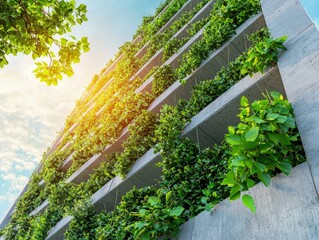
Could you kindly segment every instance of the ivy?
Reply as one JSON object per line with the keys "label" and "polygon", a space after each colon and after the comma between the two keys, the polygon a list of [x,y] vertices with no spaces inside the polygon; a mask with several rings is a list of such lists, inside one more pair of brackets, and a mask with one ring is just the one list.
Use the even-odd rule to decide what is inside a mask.
{"label": "ivy", "polygon": [[117,153],[116,156],[116,160],[114,172],[115,174],[120,175],[124,177],[128,172],[131,167],[132,163],[136,161],[139,158],[155,144],[154,137],[154,131],[157,119],[155,115],[148,111],[144,110],[135,120],[129,127],[129,136],[127,140],[123,144],[123,148],[124,148],[123,152]]}
{"label": "ivy", "polygon": [[[293,112],[290,104],[279,92],[271,92],[264,95],[265,99],[256,101],[249,104],[247,97],[242,97],[240,103],[241,107],[239,117],[241,122],[235,127],[228,127],[229,132],[226,136],[226,140],[230,147],[232,156],[229,160],[228,166],[229,170],[223,184],[231,187],[230,196],[230,200],[235,200],[239,198],[242,191],[246,191],[260,181],[267,187],[270,183],[271,176],[279,172],[289,175],[293,165],[299,164],[304,161],[303,150],[295,122]],[[252,211],[256,211],[251,197],[245,196],[243,199],[244,204],[249,207]]]}
{"label": "ivy", "polygon": [[168,65],[163,65],[155,72],[153,76],[152,87],[152,93],[156,96],[158,96],[163,92],[172,84],[177,80],[177,78],[174,72],[170,66]]}
{"label": "ivy", "polygon": [[210,15],[210,20],[205,26],[202,39],[197,42],[191,46],[188,52],[183,55],[180,67],[176,70],[179,80],[183,82],[183,79],[194,70],[198,67],[202,60],[206,58],[210,52],[217,48],[234,34],[236,28],[239,26],[251,16],[259,11],[260,7],[259,0],[242,1],[226,0],[221,0],[216,2],[212,11]]}

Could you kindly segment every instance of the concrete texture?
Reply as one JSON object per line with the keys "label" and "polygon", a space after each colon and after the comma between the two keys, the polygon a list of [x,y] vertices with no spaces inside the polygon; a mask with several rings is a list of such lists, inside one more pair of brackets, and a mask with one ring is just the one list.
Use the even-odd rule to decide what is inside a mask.
{"label": "concrete texture", "polygon": [[134,187],[143,187],[156,184],[160,178],[161,174],[161,169],[155,165],[162,160],[159,154],[154,154],[153,149],[151,149],[135,162],[132,168],[125,179],[118,176],[112,179],[99,190],[92,196],[91,201],[95,208],[97,212],[105,211],[109,211],[113,210],[120,200],[123,195]]}
{"label": "concrete texture", "polygon": [[72,166],[72,160],[75,153],[75,152],[76,151],[72,152],[72,154],[66,159],[61,167],[61,170],[65,172]]}
{"label": "concrete texture", "polygon": [[267,1],[262,1],[262,6],[265,16],[266,22],[273,36],[278,37],[283,35],[287,35],[288,39],[285,45],[288,49],[280,56],[278,64],[279,70],[287,93],[287,97],[293,106],[297,124],[307,157],[312,176],[317,190],[319,187],[319,129],[318,123],[319,113],[319,84],[318,80],[319,72],[319,33],[302,6],[298,0],[283,0],[279,3],[275,0],[269,0]]}
{"label": "concrete texture", "polygon": [[41,186],[44,187],[45,186],[45,182],[46,181],[42,180],[38,183],[40,187]]}
{"label": "concrete texture", "polygon": [[265,74],[256,74],[252,77],[247,76],[236,84],[192,118],[191,122],[186,126],[182,133],[182,137],[189,137],[195,142],[199,143],[201,147],[208,147],[221,142],[224,138],[224,134],[228,132],[228,126],[237,125],[240,119],[236,116],[239,114],[240,100],[243,95],[245,96],[252,102],[257,99],[263,98],[262,94],[263,92],[275,90],[281,92],[285,97],[285,91],[281,81],[279,72],[277,68],[274,67],[267,70]]}
{"label": "concrete texture", "polygon": [[66,181],[67,182],[80,183],[89,179],[89,174],[93,173],[94,169],[98,168],[100,164],[103,160],[105,155],[108,154],[122,151],[123,149],[122,145],[124,142],[128,137],[129,132],[128,131],[128,126],[126,126],[122,131],[121,135],[119,137],[114,143],[107,146],[106,146],[102,152],[93,156],[79,169],[70,176]]}
{"label": "concrete texture", "polygon": [[273,178],[269,187],[265,187],[261,182],[254,187],[248,192],[254,197],[257,208],[256,214],[252,214],[242,203],[241,200],[231,202],[227,199],[216,205],[214,209],[209,212],[205,211],[181,226],[181,232],[177,238],[179,240],[207,240],[211,239],[216,240],[245,240],[249,239],[268,240],[317,240],[319,235],[319,203],[316,191],[313,184],[307,163],[303,163],[293,169],[289,177],[281,174]]}
{"label": "concrete texture", "polygon": [[72,216],[68,216],[59,221],[53,228],[48,231],[48,236],[44,239],[47,240],[59,240],[64,239],[64,235],[66,231],[68,226],[73,218]]}
{"label": "concrete texture", "polygon": [[29,214],[29,216],[37,216],[35,215],[43,214],[46,209],[49,205],[49,201],[47,200],[44,201],[44,202]]}
{"label": "concrete texture", "polygon": [[190,21],[176,33],[173,37],[176,38],[180,39],[187,36],[188,35],[187,31],[191,26],[192,24],[209,16],[210,13],[213,8],[214,4],[215,4],[216,0],[211,0],[199,11],[198,11]]}
{"label": "concrete texture", "polygon": [[190,0],[186,2],[174,16],[172,16],[170,20],[159,30],[157,34],[161,33],[171,26],[174,22],[180,18],[184,12],[191,10],[194,6],[200,2],[202,1],[200,0]]}
{"label": "concrete texture", "polygon": [[[230,61],[236,59],[242,52],[246,51],[250,44],[246,39],[246,35],[259,29],[266,25],[265,24],[262,14],[259,14],[246,21],[243,25],[237,29],[236,33],[237,34],[219,48],[212,52],[207,59],[205,59],[195,71],[190,75],[186,79],[186,85],[182,85],[178,80],[167,89],[156,99],[150,104],[149,110],[155,113],[159,112],[162,105],[164,104],[175,105],[178,99],[190,99],[192,88],[201,81],[214,78],[217,72],[222,68],[223,64],[228,65]],[[145,92],[147,91],[151,91],[151,84],[153,79],[152,77],[144,83],[137,91]]]}

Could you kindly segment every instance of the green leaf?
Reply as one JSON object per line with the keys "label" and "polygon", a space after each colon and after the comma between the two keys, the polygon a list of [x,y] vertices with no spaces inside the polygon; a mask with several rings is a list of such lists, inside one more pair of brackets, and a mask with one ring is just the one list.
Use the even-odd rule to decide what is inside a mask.
{"label": "green leaf", "polygon": [[222,185],[228,185],[229,187],[233,187],[236,183],[235,176],[234,172],[228,172],[226,176],[223,180],[221,184]]}
{"label": "green leaf", "polygon": [[258,171],[257,173],[258,177],[263,183],[265,186],[269,186],[271,179],[271,178],[269,174]]}
{"label": "green leaf", "polygon": [[267,114],[266,119],[270,121],[272,121],[276,119],[278,116],[279,118],[279,114],[272,113],[268,113],[270,114]]}
{"label": "green leaf", "polygon": [[259,132],[259,127],[251,127],[250,130],[249,128],[247,132],[246,130],[245,136],[245,140],[251,142],[255,141],[257,139]]}
{"label": "green leaf", "polygon": [[230,199],[231,201],[235,200],[239,198],[241,194],[240,186],[239,185],[235,185],[235,186],[231,188],[230,193]]}
{"label": "green leaf", "polygon": [[285,161],[284,161],[277,163],[277,167],[286,175],[288,176],[290,174],[292,167],[292,166],[289,162]]}
{"label": "green leaf", "polygon": [[243,107],[245,107],[249,106],[249,102],[247,98],[244,96],[243,95],[240,101],[240,105]]}
{"label": "green leaf", "polygon": [[179,206],[177,207],[176,207],[170,210],[169,215],[172,217],[177,217],[179,216],[183,213],[184,209],[183,207]]}
{"label": "green leaf", "polygon": [[292,144],[290,143],[290,139],[286,134],[274,133],[268,133],[269,138],[275,143],[277,144],[281,144],[285,146]]}
{"label": "green leaf", "polygon": [[256,211],[256,207],[253,197],[252,197],[249,195],[246,194],[242,196],[242,200],[243,204],[251,210],[251,212],[255,213]]}
{"label": "green leaf", "polygon": [[235,134],[227,134],[226,136],[226,140],[229,144],[234,145],[240,145],[242,144],[242,140],[240,136]]}

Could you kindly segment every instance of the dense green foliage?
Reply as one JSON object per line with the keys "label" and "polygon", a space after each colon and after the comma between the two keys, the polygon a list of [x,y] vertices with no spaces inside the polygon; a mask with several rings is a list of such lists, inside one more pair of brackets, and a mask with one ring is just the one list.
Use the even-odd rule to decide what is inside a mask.
{"label": "dense green foliage", "polygon": [[[37,78],[49,85],[57,85],[58,81],[62,79],[62,74],[69,76],[73,75],[72,65],[79,62],[81,53],[89,50],[89,46],[86,36],[79,40],[72,36],[68,39],[62,36],[71,32],[73,26],[82,24],[83,21],[87,21],[86,14],[87,10],[84,4],[77,5],[75,0],[64,0],[60,1],[56,0],[32,1],[1,1],[0,8],[1,13],[0,22],[1,27],[0,32],[1,36],[0,43],[1,48],[0,55],[0,66],[1,68],[8,64],[7,56],[11,54],[16,55],[22,53],[27,55],[31,54],[33,59],[47,58],[49,62],[36,62],[37,67],[34,72]],[[58,52],[56,53],[52,50],[57,46]]]}
{"label": "dense green foliage", "polygon": [[[243,97],[242,106],[241,123],[236,127],[230,127],[230,132],[220,146],[202,149],[188,138],[181,139],[181,132],[191,118],[244,77],[258,72],[262,72],[277,61],[278,51],[283,48],[285,37],[273,40],[265,28],[250,36],[249,49],[226,67],[222,68],[213,79],[202,81],[194,87],[189,101],[176,99],[173,106],[163,105],[158,116],[146,110],[154,99],[162,93],[176,80],[182,80],[189,74],[216,48],[229,39],[239,25],[259,10],[259,2],[255,0],[246,1],[218,0],[209,18],[196,21],[188,30],[188,36],[183,39],[175,39],[171,37],[192,18],[207,1],[202,1],[184,14],[167,29],[160,34],[155,34],[186,1],[172,0],[163,13],[156,18],[152,17],[145,18],[138,32],[143,38],[138,44],[127,43],[122,46],[120,51],[121,57],[114,70],[103,77],[96,75],[82,102],[78,103],[79,108],[72,113],[67,120],[65,136],[57,149],[45,159],[43,168],[39,174],[34,174],[27,192],[18,202],[17,209],[5,231],[7,239],[43,239],[49,229],[64,217],[70,215],[74,217],[66,233],[66,239],[168,239],[177,234],[179,225],[198,214],[204,209],[209,210],[217,203],[229,196],[233,199],[249,188],[252,182],[244,178],[236,178],[241,174],[249,174],[254,184],[282,171],[287,173],[291,166],[303,160],[302,149],[295,125],[292,110],[289,104],[279,93],[251,105]],[[162,179],[156,186],[128,191],[114,210],[97,214],[89,201],[90,197],[116,175],[125,177],[136,160],[153,147],[161,154]],[[258,125],[258,133],[257,140],[262,144],[271,140],[274,148],[266,157],[282,159],[271,166],[261,169],[261,175],[253,171],[249,164],[236,166],[236,157],[249,158],[251,149],[239,148],[230,142],[229,138],[245,139],[248,131],[249,140],[256,135]],[[204,27],[203,39],[191,46],[190,51],[183,55],[180,69],[174,69],[166,65],[154,68],[142,79],[135,75],[145,62],[163,46],[164,60],[171,56],[192,36]],[[79,184],[68,183],[64,181],[94,155],[100,154],[106,146],[114,143],[128,126],[128,138],[122,143],[123,151],[113,154],[105,154],[99,167],[94,170],[87,181]],[[33,209],[41,204],[45,199],[49,199],[49,206],[42,215],[32,217],[28,215]],[[136,89],[152,75],[152,93],[137,93]],[[260,166],[265,165],[262,150],[255,146],[254,154],[262,159],[252,158]],[[142,59],[135,55],[148,40],[149,49]],[[244,204],[254,211],[254,201],[249,195],[243,195]],[[73,165],[66,171],[62,171],[61,166],[70,155]],[[267,113],[253,109],[260,103],[260,110],[267,100]],[[289,138],[284,151],[280,150],[283,139],[282,134]],[[96,94],[97,96],[90,108],[89,100]],[[38,185],[41,179],[45,180],[45,188]],[[271,127],[262,131],[261,125]],[[69,130],[73,124],[77,124],[73,131]],[[67,148],[62,148],[68,142],[72,144]],[[99,90],[107,84],[107,90]],[[265,141],[265,133],[269,139]],[[248,115],[247,108],[251,109]]]}
{"label": "dense green foliage", "polygon": [[[242,97],[241,102],[241,111],[239,115],[241,121],[239,125],[235,127],[229,127],[229,132],[226,136],[226,140],[232,148],[232,156],[229,161],[229,171],[223,183],[231,187],[230,195],[230,199],[234,200],[239,198],[242,191],[245,191],[254,186],[257,181],[261,181],[267,187],[271,180],[271,176],[280,171],[287,175],[291,172],[292,166],[304,161],[303,155],[299,154],[303,152],[291,107],[289,102],[283,98],[283,96],[277,92],[270,92],[270,94],[265,94],[265,100],[255,101],[250,105],[247,98]],[[248,203],[243,199],[245,204],[255,211],[254,204]]]}

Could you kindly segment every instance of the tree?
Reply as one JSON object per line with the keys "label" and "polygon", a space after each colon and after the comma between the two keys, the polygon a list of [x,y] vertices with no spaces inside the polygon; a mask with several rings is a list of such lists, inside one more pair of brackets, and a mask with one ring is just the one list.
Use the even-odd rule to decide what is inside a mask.
{"label": "tree", "polygon": [[71,33],[71,28],[76,25],[81,25],[83,21],[87,21],[86,13],[87,11],[86,5],[82,4],[77,6],[76,0],[0,0],[0,69],[8,64],[7,56],[22,53],[27,55],[31,54],[34,60],[42,58],[40,62],[36,62],[35,76],[48,85],[57,85],[58,81],[62,79],[63,74],[71,77],[73,74],[72,64],[79,63],[81,53],[89,51],[89,44],[86,37],[78,40],[73,36],[65,34]]}

